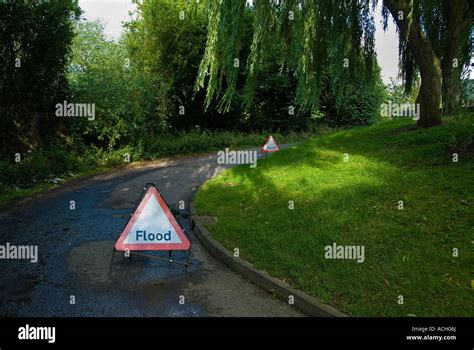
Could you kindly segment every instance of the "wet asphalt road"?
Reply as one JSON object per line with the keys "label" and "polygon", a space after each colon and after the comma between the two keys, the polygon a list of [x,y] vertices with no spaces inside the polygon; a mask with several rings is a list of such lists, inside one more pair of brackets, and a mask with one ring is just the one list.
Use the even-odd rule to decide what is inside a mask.
{"label": "wet asphalt road", "polygon": [[[225,267],[210,256],[198,242],[188,224],[189,199],[200,184],[225,168],[216,164],[216,154],[198,157],[151,163],[146,168],[121,170],[97,176],[82,183],[66,185],[26,204],[0,210],[0,244],[37,245],[39,258],[37,264],[26,260],[0,260],[0,316],[36,317],[67,316],[303,316],[290,305],[278,300]],[[133,255],[129,260],[119,253],[113,253],[113,247],[144,186],[149,181],[156,185],[173,211],[182,227],[186,229],[192,240],[191,257],[192,265],[187,273],[182,266]],[[178,210],[180,200],[185,200],[186,210]],[[70,210],[70,200],[75,201],[76,210]],[[180,253],[174,253],[174,259],[184,258]],[[168,252],[161,252],[165,258]]]}

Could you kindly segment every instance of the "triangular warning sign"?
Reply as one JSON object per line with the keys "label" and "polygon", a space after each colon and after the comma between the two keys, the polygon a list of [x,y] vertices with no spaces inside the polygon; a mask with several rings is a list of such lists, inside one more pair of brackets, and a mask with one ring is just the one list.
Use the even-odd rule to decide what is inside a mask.
{"label": "triangular warning sign", "polygon": [[277,151],[281,150],[280,149],[277,143],[272,136],[269,136],[269,137],[264,145],[263,144],[262,152],[269,153]]}
{"label": "triangular warning sign", "polygon": [[130,218],[115,245],[115,250],[122,251],[128,250],[132,251],[145,250],[187,250],[191,247],[188,239],[157,189],[153,184],[147,184],[144,194],[139,204]]}

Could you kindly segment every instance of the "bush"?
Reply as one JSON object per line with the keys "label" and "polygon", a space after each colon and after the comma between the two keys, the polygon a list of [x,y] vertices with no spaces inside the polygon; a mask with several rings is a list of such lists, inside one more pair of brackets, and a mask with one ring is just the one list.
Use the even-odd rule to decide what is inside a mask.
{"label": "bush", "polygon": [[46,148],[32,152],[27,155],[22,157],[21,161],[17,163],[0,162],[0,183],[22,187],[27,187],[32,184],[54,176],[57,177],[71,171],[77,171],[80,167],[77,156],[67,151],[65,147],[54,144]]}
{"label": "bush", "polygon": [[[221,132],[197,131],[182,133],[166,134],[149,141],[145,144],[146,156],[149,159],[173,156],[184,154],[208,152],[227,148],[248,147],[254,147],[263,145],[270,132],[254,133],[247,133],[223,131]],[[284,135],[279,133],[271,133],[279,143],[285,143],[294,142],[306,137],[304,134],[292,133]]]}
{"label": "bush", "polygon": [[335,105],[335,112],[329,119],[329,126],[349,126],[368,125],[373,124],[376,120],[380,110],[380,105],[382,101],[382,97],[380,93],[374,89],[361,86],[354,86],[350,85],[341,94]]}

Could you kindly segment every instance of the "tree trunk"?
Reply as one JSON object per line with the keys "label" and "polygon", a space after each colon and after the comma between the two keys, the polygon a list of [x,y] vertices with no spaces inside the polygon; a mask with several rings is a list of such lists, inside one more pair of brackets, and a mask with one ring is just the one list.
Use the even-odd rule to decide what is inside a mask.
{"label": "tree trunk", "polygon": [[447,23],[446,34],[444,44],[444,51],[442,61],[442,92],[443,110],[444,114],[449,114],[457,111],[460,107],[461,85],[462,62],[461,57],[462,37],[466,35],[472,23],[473,15],[469,9],[468,1],[464,0],[451,0],[446,5],[448,13],[447,18]]}
{"label": "tree trunk", "polygon": [[[384,4],[391,13],[399,29],[401,35],[408,38],[408,47],[420,71],[421,79],[420,91],[416,101],[420,106],[420,115],[417,124],[420,127],[431,127],[442,123],[440,106],[441,102],[441,67],[440,60],[435,53],[430,42],[423,33],[417,18],[413,18],[411,25],[409,25],[408,20],[409,9],[407,0],[384,0]],[[399,17],[402,13],[403,18]]]}
{"label": "tree trunk", "polygon": [[445,115],[454,113],[455,111],[459,110],[460,106],[461,94],[461,85],[460,87],[461,79],[460,77],[461,73],[461,69],[451,66],[451,64],[447,63],[447,67],[443,67],[443,81],[442,90],[443,112]]}

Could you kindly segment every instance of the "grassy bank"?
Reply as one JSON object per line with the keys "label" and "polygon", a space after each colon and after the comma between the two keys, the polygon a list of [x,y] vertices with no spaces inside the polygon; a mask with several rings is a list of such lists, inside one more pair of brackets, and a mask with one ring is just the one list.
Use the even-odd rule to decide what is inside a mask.
{"label": "grassy bank", "polygon": [[[474,235],[474,199],[473,114],[460,118],[447,118],[444,125],[428,129],[416,129],[413,121],[407,119],[390,121],[373,126],[341,131],[317,137],[260,161],[255,169],[243,166],[230,169],[202,186],[196,196],[197,213],[218,216],[218,224],[209,227],[214,237],[230,249],[239,248],[240,256],[260,268],[348,314],[358,316],[474,316],[471,287]],[[365,248],[365,259],[363,263],[348,259],[325,259],[325,247],[334,245],[357,245]],[[458,154],[458,162],[453,162],[453,152]],[[289,209],[289,201],[294,201],[294,209]],[[460,256],[453,256],[454,247]]]}
{"label": "grassy bank", "polygon": [[[204,131],[161,135],[154,139],[150,139],[144,144],[134,147],[130,146],[115,150],[106,150],[91,146],[87,147],[83,145],[73,147],[55,144],[43,149],[20,156],[20,162],[14,162],[15,155],[1,157],[5,160],[0,161],[0,204],[4,204],[14,199],[39,193],[71,179],[103,172],[128,163],[127,161],[150,160],[216,151],[226,148],[238,148],[262,146],[268,133],[211,132]],[[278,141],[284,143],[291,143],[310,138],[308,133],[291,133],[283,135],[278,133],[273,133]]]}

